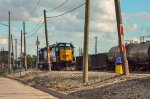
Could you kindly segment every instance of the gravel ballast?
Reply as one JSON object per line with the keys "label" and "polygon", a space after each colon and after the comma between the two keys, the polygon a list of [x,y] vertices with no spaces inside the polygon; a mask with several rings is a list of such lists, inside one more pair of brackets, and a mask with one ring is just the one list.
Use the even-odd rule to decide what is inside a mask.
{"label": "gravel ballast", "polygon": [[82,72],[80,71],[56,71],[48,72],[40,71],[38,75],[37,76],[37,72],[29,71],[31,72],[23,72],[21,77],[20,78],[19,73],[16,73],[9,75],[10,77],[18,79],[28,84],[29,85],[33,85],[37,84],[53,90],[56,91],[67,94],[84,99],[142,99],[140,98],[146,99],[150,99],[150,74],[135,73],[131,73],[129,77],[123,76],[110,72],[94,71],[90,71],[89,74],[89,82],[85,84],[83,84],[82,77]]}

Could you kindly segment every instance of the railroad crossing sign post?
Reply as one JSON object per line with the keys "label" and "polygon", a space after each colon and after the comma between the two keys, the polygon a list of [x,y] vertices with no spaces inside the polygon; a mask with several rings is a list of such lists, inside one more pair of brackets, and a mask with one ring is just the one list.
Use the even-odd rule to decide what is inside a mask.
{"label": "railroad crossing sign post", "polygon": [[123,62],[123,71],[125,72],[123,72],[126,76],[130,76],[129,75],[128,60],[127,61],[126,52],[126,48],[124,40],[124,29],[122,23],[122,19],[120,5],[120,0],[114,0],[115,5],[116,15],[117,24],[118,32],[119,44],[120,52]]}
{"label": "railroad crossing sign post", "polygon": [[20,75],[21,77],[21,73],[22,63],[22,55],[23,57],[22,52],[22,29],[21,32],[21,43],[20,56]]}
{"label": "railroad crossing sign post", "polygon": [[22,56],[23,56],[21,52],[20,55],[20,68],[19,66],[20,70],[20,75],[21,77],[21,73],[22,63]]}
{"label": "railroad crossing sign post", "polygon": [[38,36],[37,38],[36,44],[37,46],[37,56],[36,61],[37,73],[38,76],[38,64],[39,60],[38,53],[39,55],[38,50],[40,43],[40,41],[38,41]]}

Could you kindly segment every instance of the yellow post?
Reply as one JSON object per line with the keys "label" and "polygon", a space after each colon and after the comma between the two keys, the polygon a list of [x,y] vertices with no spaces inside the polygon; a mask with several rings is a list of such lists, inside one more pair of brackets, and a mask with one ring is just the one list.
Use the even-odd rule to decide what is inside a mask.
{"label": "yellow post", "polygon": [[119,74],[123,74],[123,71],[122,66],[123,65],[119,64],[120,65],[116,64],[115,69],[115,73]]}
{"label": "yellow post", "polygon": [[123,74],[122,61],[121,57],[117,57],[115,62],[116,66],[115,67],[115,73],[119,74]]}

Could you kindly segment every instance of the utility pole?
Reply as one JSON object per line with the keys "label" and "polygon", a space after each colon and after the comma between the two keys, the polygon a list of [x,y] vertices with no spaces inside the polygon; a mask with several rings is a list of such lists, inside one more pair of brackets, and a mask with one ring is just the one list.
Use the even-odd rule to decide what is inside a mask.
{"label": "utility pole", "polygon": [[38,36],[37,38],[36,44],[37,46],[37,56],[36,61],[37,73],[38,75],[38,63],[39,61],[38,62],[39,58],[38,56],[39,56],[38,50],[40,43],[40,41],[38,41]]}
{"label": "utility pole", "polygon": [[22,61],[22,29],[21,31],[21,44],[20,57],[20,75],[21,77],[21,73]]}
{"label": "utility pole", "polygon": [[98,36],[95,36],[95,54],[97,54],[97,42]]}
{"label": "utility pole", "polygon": [[15,57],[16,61],[15,65],[17,66],[17,39],[13,39],[15,40]]}
{"label": "utility pole", "polygon": [[14,63],[15,65],[14,56],[14,51],[13,42],[13,38],[11,33],[11,39],[12,47],[11,60],[12,66],[15,72],[15,66]]}
{"label": "utility pole", "polygon": [[25,26],[25,22],[23,22],[23,26],[24,38],[24,63],[25,71],[27,71],[27,66],[26,53],[26,37]]}
{"label": "utility pole", "polygon": [[88,81],[88,53],[89,39],[89,31],[90,17],[90,0],[86,0],[85,3],[85,18],[84,33],[84,47],[83,62],[83,83],[87,83]]}
{"label": "utility pole", "polygon": [[[21,31],[21,54],[22,56],[22,29]],[[21,58],[22,58],[23,57],[21,57]]]}
{"label": "utility pole", "polygon": [[11,29],[10,24],[10,11],[8,12],[9,20],[8,18],[9,23],[8,21],[9,24],[8,29],[9,30],[8,37],[8,55],[9,53],[8,58],[8,70],[10,74],[11,70],[11,32],[10,34],[11,30],[10,27]]}
{"label": "utility pole", "polygon": [[51,66],[49,60],[49,51],[48,53],[49,50],[48,45],[49,47],[48,36],[47,23],[46,10],[44,10],[44,18],[45,30],[46,43],[47,51],[47,62],[49,71],[51,71]]}
{"label": "utility pole", "polygon": [[79,46],[79,56],[81,56],[81,48]]}
{"label": "utility pole", "polygon": [[125,74],[127,77],[129,74],[128,61],[126,55],[126,48],[124,40],[124,34],[122,22],[122,19],[120,5],[120,0],[114,0],[116,13],[116,17],[118,30],[118,34],[119,42],[120,52],[123,62],[124,75]]}

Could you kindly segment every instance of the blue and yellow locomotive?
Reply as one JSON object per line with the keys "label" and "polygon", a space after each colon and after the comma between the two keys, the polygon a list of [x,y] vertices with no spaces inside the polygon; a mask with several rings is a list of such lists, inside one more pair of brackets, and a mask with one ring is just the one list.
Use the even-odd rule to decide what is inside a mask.
{"label": "blue and yellow locomotive", "polygon": [[[52,70],[74,70],[76,69],[75,64],[76,62],[74,54],[74,45],[73,47],[72,43],[57,43],[49,46],[50,51],[49,55],[50,61],[51,67],[52,65]],[[47,60],[47,49],[46,47],[41,49],[40,48],[39,55],[39,68],[44,69],[48,69]]]}

